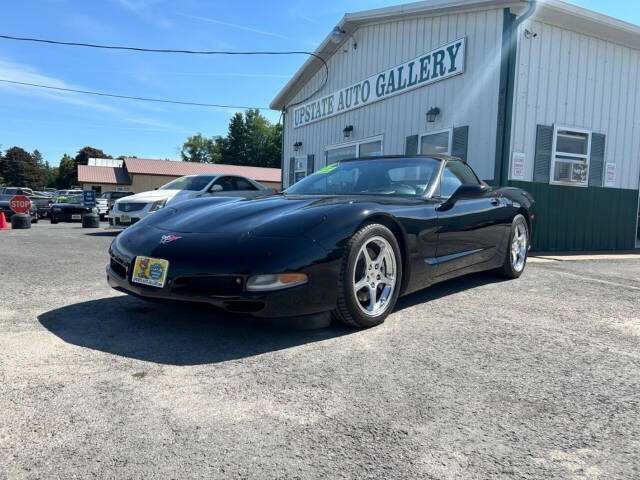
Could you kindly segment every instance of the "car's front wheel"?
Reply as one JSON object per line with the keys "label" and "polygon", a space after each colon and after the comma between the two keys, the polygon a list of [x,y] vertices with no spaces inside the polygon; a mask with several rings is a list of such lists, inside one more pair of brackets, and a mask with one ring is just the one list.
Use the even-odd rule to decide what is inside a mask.
{"label": "car's front wheel", "polygon": [[57,224],[58,222],[58,221],[54,215],[52,214],[51,213],[50,219],[50,223],[53,224]]}
{"label": "car's front wheel", "polygon": [[342,263],[338,287],[338,303],[332,315],[339,321],[348,325],[358,327],[371,327],[382,323],[393,309],[399,295],[402,275],[402,257],[397,240],[392,232],[385,226],[378,224],[370,224],[361,228],[349,241]]}

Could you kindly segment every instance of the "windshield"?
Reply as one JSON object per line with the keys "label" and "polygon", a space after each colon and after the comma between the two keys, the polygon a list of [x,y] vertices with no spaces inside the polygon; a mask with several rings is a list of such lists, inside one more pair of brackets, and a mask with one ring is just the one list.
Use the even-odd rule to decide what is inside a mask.
{"label": "windshield", "polygon": [[64,197],[60,197],[56,199],[55,203],[79,204],[84,204],[84,199],[82,195],[74,195],[76,196]]}
{"label": "windshield", "polygon": [[178,190],[199,191],[204,189],[215,177],[213,176],[186,176],[177,179],[159,188],[159,190]]}
{"label": "windshield", "polygon": [[303,179],[284,192],[288,194],[319,195],[365,195],[369,194],[384,195],[421,196],[425,194],[429,186],[434,182],[440,167],[440,161],[432,158],[384,158],[380,159],[367,159],[343,162],[332,164]]}

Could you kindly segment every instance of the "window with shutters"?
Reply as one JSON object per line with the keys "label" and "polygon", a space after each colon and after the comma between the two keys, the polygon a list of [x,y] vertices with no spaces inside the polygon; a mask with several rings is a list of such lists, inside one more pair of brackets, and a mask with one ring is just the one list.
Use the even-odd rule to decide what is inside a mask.
{"label": "window with shutters", "polygon": [[550,179],[552,184],[557,184],[579,186],[588,186],[591,140],[591,131],[573,128],[558,126],[554,126],[554,133],[551,172]]}
{"label": "window with shutters", "polygon": [[373,156],[381,156],[383,152],[382,136],[378,136],[361,140],[325,147],[325,157],[326,165],[329,165],[338,161],[346,159]]}
{"label": "window with shutters", "polygon": [[451,155],[452,129],[446,129],[444,130],[434,131],[421,135],[419,145],[419,153],[425,155],[441,154],[446,155]]}

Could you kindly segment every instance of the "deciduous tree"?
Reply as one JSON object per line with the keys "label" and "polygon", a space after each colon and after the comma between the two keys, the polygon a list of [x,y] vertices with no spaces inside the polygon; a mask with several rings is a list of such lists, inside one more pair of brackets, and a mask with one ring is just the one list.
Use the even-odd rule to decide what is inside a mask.
{"label": "deciduous tree", "polygon": [[183,161],[201,163],[219,163],[221,159],[221,156],[218,145],[215,139],[203,137],[201,133],[196,134],[196,135],[189,137],[180,150],[180,154]]}
{"label": "deciduous tree", "polygon": [[60,189],[65,189],[77,184],[77,167],[74,159],[69,156],[66,153],[62,158],[59,165],[57,174],[56,187]]}
{"label": "deciduous tree", "polygon": [[88,165],[88,158],[113,158],[110,156],[105,154],[102,150],[93,148],[93,147],[86,146],[79,150],[75,158],[75,165]]}

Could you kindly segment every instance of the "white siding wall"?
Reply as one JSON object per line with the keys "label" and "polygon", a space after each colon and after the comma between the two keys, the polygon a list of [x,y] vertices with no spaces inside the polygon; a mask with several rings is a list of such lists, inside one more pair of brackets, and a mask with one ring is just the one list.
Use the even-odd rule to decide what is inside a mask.
{"label": "white siding wall", "polygon": [[[536,124],[580,127],[606,135],[605,162],[616,163],[616,188],[638,189],[640,173],[640,79],[639,75],[640,55],[638,51],[548,24],[532,21],[520,26],[515,92],[511,149],[526,153],[525,180],[532,181],[534,164]],[[538,34],[536,38],[525,39],[523,33],[525,28]]]}
{"label": "white siding wall", "polygon": [[[495,10],[396,21],[362,27],[353,34],[359,46],[353,51],[351,39],[329,60],[329,81],[317,98],[411,59],[458,38],[467,37],[466,65],[464,74],[299,128],[293,129],[292,108],[286,122],[284,135],[284,179],[287,186],[289,161],[291,156],[314,154],[316,170],[325,165],[324,147],[345,142],[342,131],[347,124],[355,127],[350,141],[383,134],[383,154],[404,154],[406,136],[447,128],[469,125],[468,161],[483,179],[492,179],[494,171],[503,10]],[[319,86],[325,74],[323,69],[302,89],[290,104],[304,99]],[[430,106],[439,106],[442,112],[436,123],[427,125],[425,115]],[[304,144],[300,152],[294,153],[292,145],[299,140]]]}

